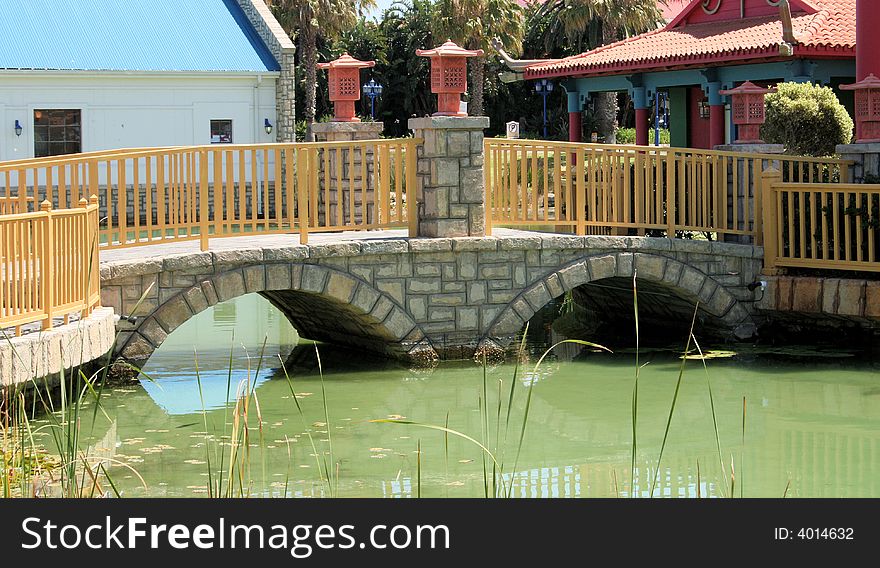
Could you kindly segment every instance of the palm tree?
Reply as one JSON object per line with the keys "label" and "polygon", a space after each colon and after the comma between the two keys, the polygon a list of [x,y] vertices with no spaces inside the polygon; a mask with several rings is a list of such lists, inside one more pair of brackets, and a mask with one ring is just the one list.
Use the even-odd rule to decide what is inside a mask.
{"label": "palm tree", "polygon": [[[516,52],[520,51],[523,34],[523,22],[521,9],[516,0],[439,0],[437,4],[438,15],[435,34],[439,38],[450,38],[466,48],[489,50],[491,38],[501,37],[506,49]],[[485,83],[485,57],[476,57],[469,60],[471,80],[469,114],[479,116],[484,115],[483,95]]]}
{"label": "palm tree", "polygon": [[[544,22],[539,28],[543,34],[545,50],[550,54],[561,46],[571,46],[576,49],[576,53],[562,53],[570,55],[614,42],[622,38],[655,28],[662,21],[656,0],[549,0],[538,8],[535,18]],[[595,102],[595,114],[598,133],[608,143],[615,143],[617,124],[617,92],[598,93]]]}
{"label": "palm tree", "polygon": [[[375,6],[375,0],[355,0],[351,2],[347,0],[265,0],[284,29],[292,37],[296,36],[300,55],[300,60],[305,76],[305,88],[303,117],[309,125],[315,121],[316,101],[318,38],[334,39],[342,32],[355,26],[359,16],[364,10]],[[312,139],[311,132],[308,138]]]}

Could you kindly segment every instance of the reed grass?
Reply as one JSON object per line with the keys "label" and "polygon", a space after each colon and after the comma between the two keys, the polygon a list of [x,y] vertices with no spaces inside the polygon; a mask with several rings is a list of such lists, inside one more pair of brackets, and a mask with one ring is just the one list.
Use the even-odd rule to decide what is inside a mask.
{"label": "reed grass", "polygon": [[[32,376],[27,382],[3,388],[0,403],[0,436],[2,440],[3,470],[0,474],[0,492],[5,497],[19,497],[58,496],[68,498],[81,498],[121,496],[105,465],[110,464],[127,469],[146,487],[145,479],[130,465],[113,457],[90,455],[83,447],[82,419],[85,406],[92,404],[92,428],[96,423],[99,412],[110,422],[101,400],[112,364],[112,359],[119,337],[116,333],[103,365],[91,374],[86,373],[86,363],[68,370],[62,369],[58,376],[58,385],[53,388],[47,377]],[[35,441],[35,435],[47,432],[52,442],[52,451]],[[24,366],[24,360],[7,334],[3,333],[3,339],[9,344],[14,358]],[[48,423],[35,427],[31,425],[32,417],[38,414],[45,416]],[[136,302],[133,312],[137,311],[152,289],[151,284]],[[59,399],[57,403],[52,391],[57,391]],[[27,405],[26,392],[31,398],[31,404]],[[89,263],[97,261],[90,256]]]}
{"label": "reed grass", "polygon": [[[62,373],[59,406],[48,393],[48,384],[36,389],[32,411],[39,410],[49,416],[49,425],[31,426],[22,389],[4,390],[2,421],[2,474],[0,478],[0,492],[5,496],[46,493],[41,480],[57,484],[63,497],[122,496],[107,470],[109,464],[128,468],[147,486],[132,466],[110,458],[85,455],[82,448],[81,423],[87,404],[92,404],[92,423],[100,412],[109,420],[100,402],[110,365],[109,357],[106,365],[90,376],[80,369],[70,374]],[[558,346],[569,343],[611,353],[604,345],[579,339],[566,339],[553,344],[542,353],[528,375],[525,396],[517,413],[517,387],[525,364],[528,324],[518,343],[509,388],[503,377],[490,389],[486,354],[481,357],[482,374],[477,399],[481,428],[478,436],[451,429],[449,411],[442,426],[413,420],[381,418],[370,422],[399,424],[443,433],[445,478],[449,475],[449,437],[459,437],[480,451],[484,497],[512,497],[522,452],[527,435],[533,393],[541,367]],[[255,470],[251,441],[259,452],[263,486],[267,487],[266,448],[261,407],[255,387],[262,367],[267,341],[264,337],[255,370],[251,371],[249,355],[246,377],[233,389],[233,347],[230,348],[222,429],[209,424],[197,352],[193,354],[203,418],[208,497],[253,497]],[[718,485],[722,495],[744,497],[742,477],[746,441],[747,407],[743,397],[740,443],[739,481],[736,474],[736,460],[731,456],[729,477],[723,458],[716,406],[706,359],[694,332],[698,304],[691,322],[650,487],[650,497],[655,494],[685,374],[686,362],[693,346],[702,361],[721,478],[728,481]],[[340,467],[334,453],[331,417],[320,350],[315,344],[326,436],[322,446],[315,438],[284,360],[279,356],[280,366],[312,451],[325,497],[339,497]],[[639,452],[639,393],[641,369],[638,287],[635,274],[632,281],[635,340],[635,360],[632,396],[630,496],[637,496],[636,468]],[[42,451],[34,436],[45,429],[50,432],[54,445],[54,458]],[[417,442],[416,497],[422,497],[422,451],[420,437]],[[283,495],[289,495],[290,473],[294,457],[286,435],[288,458]],[[697,459],[697,498],[702,497],[703,472]],[[615,470],[611,470],[615,495],[622,495]],[[258,439],[252,440],[252,426],[255,422]],[[153,380],[139,369],[142,379]],[[790,479],[782,495],[788,496]],[[146,290],[138,305],[150,292]]]}

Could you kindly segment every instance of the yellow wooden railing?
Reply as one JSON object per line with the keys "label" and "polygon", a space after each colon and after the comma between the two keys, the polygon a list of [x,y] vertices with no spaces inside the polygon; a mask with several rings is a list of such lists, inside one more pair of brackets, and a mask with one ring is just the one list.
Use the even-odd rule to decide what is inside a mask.
{"label": "yellow wooden railing", "polygon": [[485,139],[485,179],[488,214],[492,225],[568,227],[578,234],[657,230],[664,231],[671,238],[679,231],[695,231],[751,237],[759,245],[762,239],[761,220],[761,173],[766,166],[777,165],[787,181],[820,182],[846,182],[849,162],[845,160],[674,148],[588,144],[533,140]]}
{"label": "yellow wooden railing", "polygon": [[303,243],[311,232],[407,227],[415,231],[415,199],[408,199],[408,188],[416,188],[416,139],[392,139],[343,142],[249,145],[221,145],[124,150],[0,163],[0,213],[32,211],[33,204],[45,200],[62,209],[85,195],[98,195],[101,219],[100,247],[113,248],[176,240],[200,240],[202,249],[208,249],[208,238],[264,233],[298,232]]}
{"label": "yellow wooden railing", "polygon": [[863,271],[880,271],[880,185],[787,183],[779,170],[772,168],[764,172],[762,190],[765,233],[764,240],[764,257],[765,271],[771,274],[784,267],[795,267]]}
{"label": "yellow wooden railing", "polygon": [[49,201],[42,202],[40,211],[5,215],[0,215],[0,329],[14,327],[16,335],[20,334],[24,325],[40,321],[42,329],[50,329],[53,325],[53,318],[60,317],[68,324],[71,314],[88,315],[100,302],[98,248],[98,208],[97,197],[93,197],[90,202],[80,198],[77,208],[52,210]]}

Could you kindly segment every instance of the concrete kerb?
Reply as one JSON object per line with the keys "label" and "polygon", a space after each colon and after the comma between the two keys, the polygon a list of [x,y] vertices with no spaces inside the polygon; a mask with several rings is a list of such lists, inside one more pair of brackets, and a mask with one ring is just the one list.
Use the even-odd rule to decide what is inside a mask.
{"label": "concrete kerb", "polygon": [[45,331],[10,338],[0,337],[0,388],[16,385],[26,384],[37,379],[42,383],[44,376],[50,386],[56,385],[61,372],[95,361],[108,354],[114,343],[116,336],[114,312],[112,308],[97,307],[86,318]]}

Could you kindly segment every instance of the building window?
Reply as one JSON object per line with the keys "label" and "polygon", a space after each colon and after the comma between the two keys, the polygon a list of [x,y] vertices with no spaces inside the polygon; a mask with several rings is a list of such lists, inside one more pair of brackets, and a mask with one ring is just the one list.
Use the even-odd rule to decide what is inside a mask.
{"label": "building window", "polygon": [[233,142],[232,133],[232,120],[211,120],[210,122],[211,144],[230,144]]}
{"label": "building window", "polygon": [[37,109],[34,113],[34,157],[44,157],[80,153],[82,149],[81,138],[82,134],[81,109],[47,109],[43,110]]}

